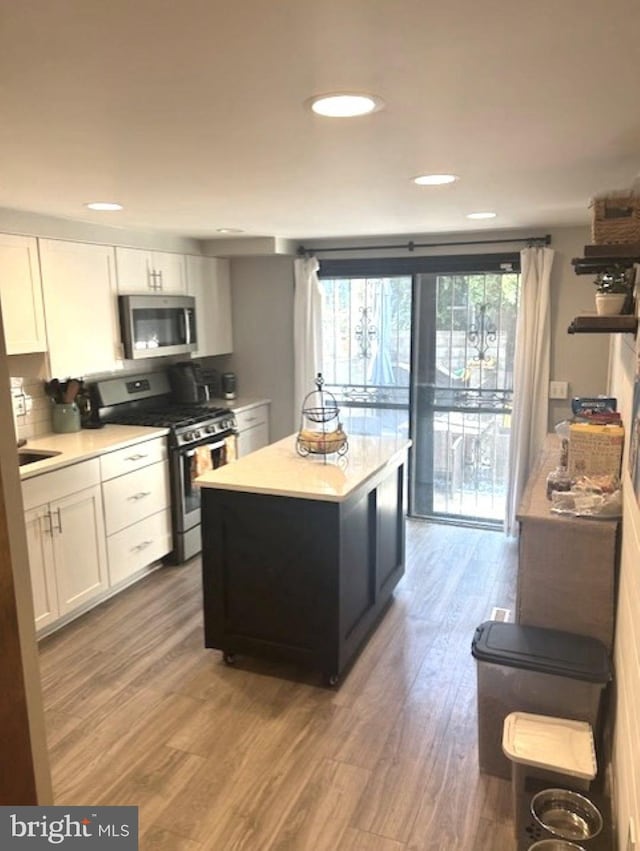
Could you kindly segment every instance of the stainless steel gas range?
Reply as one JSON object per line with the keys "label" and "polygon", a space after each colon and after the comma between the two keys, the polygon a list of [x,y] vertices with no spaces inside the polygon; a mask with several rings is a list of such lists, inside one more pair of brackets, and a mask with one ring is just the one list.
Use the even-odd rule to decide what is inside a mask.
{"label": "stainless steel gas range", "polygon": [[228,409],[213,407],[207,403],[179,404],[174,403],[167,372],[161,371],[135,375],[125,375],[96,382],[91,388],[93,404],[102,423],[155,426],[169,429],[169,455],[172,509],[172,525],[174,548],[171,559],[175,563],[182,563],[201,551],[201,506],[200,489],[193,484],[196,476],[209,469],[216,469],[236,457],[237,428],[234,413]]}

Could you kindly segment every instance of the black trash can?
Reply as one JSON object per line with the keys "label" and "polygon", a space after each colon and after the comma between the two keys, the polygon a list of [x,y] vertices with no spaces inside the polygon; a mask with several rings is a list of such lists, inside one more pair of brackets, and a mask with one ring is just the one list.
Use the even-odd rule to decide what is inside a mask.
{"label": "black trash can", "polygon": [[472,654],[477,661],[477,698],[479,767],[482,772],[507,779],[511,778],[511,764],[502,751],[502,738],[504,719],[509,713],[519,711],[589,722],[595,731],[597,727],[602,691],[611,678],[611,666],[605,645],[597,639],[557,630],[487,620],[477,628],[472,643]]}

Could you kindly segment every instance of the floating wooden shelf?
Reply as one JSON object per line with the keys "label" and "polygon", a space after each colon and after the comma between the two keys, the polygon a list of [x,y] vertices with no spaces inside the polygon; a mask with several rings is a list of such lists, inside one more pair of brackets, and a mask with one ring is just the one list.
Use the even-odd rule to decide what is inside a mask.
{"label": "floating wooden shelf", "polygon": [[571,322],[568,328],[568,333],[572,334],[579,333],[631,333],[636,334],[638,325],[638,318],[634,315],[617,315],[611,316],[589,315],[582,315],[574,318]]}
{"label": "floating wooden shelf", "polygon": [[577,275],[594,274],[605,271],[612,267],[631,267],[636,263],[640,263],[640,243],[630,244],[594,245],[585,245],[583,257],[573,258],[571,262]]}

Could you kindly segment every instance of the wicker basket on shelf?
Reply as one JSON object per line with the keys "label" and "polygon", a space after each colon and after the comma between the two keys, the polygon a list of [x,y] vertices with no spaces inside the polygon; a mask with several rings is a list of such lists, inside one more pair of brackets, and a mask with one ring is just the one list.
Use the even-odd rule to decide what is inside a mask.
{"label": "wicker basket on shelf", "polygon": [[635,243],[640,241],[640,194],[632,191],[620,191],[593,198],[590,203],[590,208],[592,212],[592,243],[597,244],[618,244]]}

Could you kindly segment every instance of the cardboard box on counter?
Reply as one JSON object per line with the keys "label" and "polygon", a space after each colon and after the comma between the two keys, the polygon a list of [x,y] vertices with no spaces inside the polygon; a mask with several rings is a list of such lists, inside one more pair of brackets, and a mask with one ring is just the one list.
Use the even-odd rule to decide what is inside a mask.
{"label": "cardboard box on counter", "polygon": [[569,432],[568,474],[572,477],[584,475],[620,474],[621,463],[624,440],[624,429],[622,425],[598,425],[587,423],[574,423],[570,425]]}

